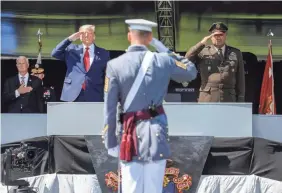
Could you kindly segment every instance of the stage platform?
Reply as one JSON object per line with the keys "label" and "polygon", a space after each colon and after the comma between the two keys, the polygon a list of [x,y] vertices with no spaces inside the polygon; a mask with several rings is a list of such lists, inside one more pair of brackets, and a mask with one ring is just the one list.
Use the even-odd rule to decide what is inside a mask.
{"label": "stage platform", "polygon": [[[282,161],[282,143],[280,143],[264,139],[251,137],[249,138],[214,138],[207,158],[203,168],[200,181],[195,190],[200,193],[207,191],[211,193],[216,193],[223,190],[234,189],[234,192],[238,192],[240,187],[247,193],[256,193],[260,192],[265,193],[280,193],[276,189],[281,186],[282,176],[281,177],[282,169],[281,165]],[[86,189],[90,192],[97,192],[93,190],[99,190],[95,169],[93,166],[84,136],[48,136],[44,137],[39,137],[2,145],[1,150],[3,153],[7,148],[20,146],[20,142],[28,143],[33,147],[38,148],[38,156],[35,163],[35,167],[32,174],[21,172],[12,172],[13,179],[15,179],[27,177],[31,181],[34,186],[41,188],[40,192],[45,192],[51,189],[61,187],[60,191],[50,191],[53,193],[78,193],[81,187],[79,184],[82,180],[85,186],[82,190]],[[247,192],[250,188],[257,191]],[[61,190],[71,190],[66,192]],[[245,184],[246,180],[250,183]],[[42,187],[45,186],[46,190]]]}
{"label": "stage platform", "polygon": [[[281,151],[282,147],[282,116],[252,115],[252,105],[247,103],[217,103],[212,104],[184,103],[166,103],[164,107],[168,116],[170,136],[175,137],[183,136],[196,137],[212,136],[212,143],[200,174],[202,175],[192,188],[194,192],[208,192],[212,193],[223,192],[238,192],[240,188],[244,192],[264,192],[269,193],[273,192],[277,193],[281,186],[282,176],[282,155]],[[23,142],[37,148],[39,152],[32,175],[17,171],[13,172],[13,179],[25,177],[38,187],[42,187],[40,192],[47,192],[51,189],[61,187],[53,193],[62,192],[62,187],[69,188],[65,191],[75,193],[82,188],[76,184],[84,180],[86,192],[96,192],[95,178],[97,174],[93,165],[85,137],[97,136],[101,137],[103,103],[49,103],[48,108],[48,114],[1,114],[2,123],[1,127],[2,153],[9,147],[17,147]]]}
{"label": "stage platform", "polygon": [[[182,135],[184,130],[184,135],[195,136],[233,137],[258,137],[268,139],[273,141],[282,142],[282,115],[252,115],[252,104],[248,103],[165,103],[164,107],[168,116],[169,130],[169,135]],[[25,139],[43,136],[60,135],[100,135],[103,127],[103,119],[102,115],[103,109],[103,103],[62,103],[57,102],[53,103],[48,103],[48,114],[1,114],[1,144],[9,143]]]}

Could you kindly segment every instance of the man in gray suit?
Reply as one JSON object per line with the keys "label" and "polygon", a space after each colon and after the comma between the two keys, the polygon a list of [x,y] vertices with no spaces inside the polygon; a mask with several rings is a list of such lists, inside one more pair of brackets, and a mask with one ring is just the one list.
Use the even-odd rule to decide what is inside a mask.
{"label": "man in gray suit", "polygon": [[[104,111],[104,125],[103,134],[104,142],[109,154],[117,157],[121,160],[122,188],[122,193],[162,193],[163,181],[165,171],[166,161],[171,155],[169,145],[167,118],[162,105],[170,79],[172,79],[178,82],[190,81],[196,78],[197,74],[197,70],[192,62],[185,58],[170,52],[162,43],[152,37],[152,27],[157,27],[156,23],[141,19],[134,19],[125,21],[129,26],[128,39],[131,45],[128,48],[126,53],[108,62],[107,66],[104,90],[105,94]],[[124,111],[120,116],[122,124],[122,132],[120,145],[116,133],[116,116],[118,102]],[[160,53],[152,53],[146,47],[151,43]]]}

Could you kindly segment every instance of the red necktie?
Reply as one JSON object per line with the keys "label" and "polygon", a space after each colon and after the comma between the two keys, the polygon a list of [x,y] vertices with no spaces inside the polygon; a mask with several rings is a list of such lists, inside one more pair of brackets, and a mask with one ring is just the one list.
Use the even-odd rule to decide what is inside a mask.
{"label": "red necktie", "polygon": [[[84,62],[84,66],[87,73],[90,67],[90,60],[89,49],[90,48],[86,47],[84,56],[83,60]],[[86,86],[86,85],[85,81],[82,86],[83,90],[85,90]]]}

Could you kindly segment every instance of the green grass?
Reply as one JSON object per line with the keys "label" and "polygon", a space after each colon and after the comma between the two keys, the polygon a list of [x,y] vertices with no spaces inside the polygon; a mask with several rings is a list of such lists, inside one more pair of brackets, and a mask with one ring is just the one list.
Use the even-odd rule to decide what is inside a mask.
{"label": "green grass", "polygon": [[[192,14],[182,14],[181,17],[179,26],[178,37],[177,49],[180,51],[185,51],[200,41],[206,36],[209,35],[208,30],[212,23],[218,21],[219,18],[227,19],[228,15],[212,15],[212,18],[208,17],[202,19],[201,24],[201,29],[198,33],[197,29],[198,21],[196,16]],[[253,53],[257,55],[267,55],[268,51],[267,43],[268,41],[268,37],[261,35],[256,35],[252,33],[246,33],[246,29],[241,27],[239,23],[231,23],[231,21],[228,25],[229,28],[227,40],[227,44],[228,44],[239,49],[243,52],[249,52]],[[282,55],[282,48],[279,42],[273,41],[273,53],[277,55]],[[229,18],[244,18],[245,16],[248,18],[254,17],[254,15],[234,15],[229,15]],[[254,43],[249,41],[251,35],[257,42],[262,42],[260,46],[256,46],[252,45]],[[282,18],[282,15],[278,16],[274,14],[273,18]],[[272,18],[269,16],[259,16],[262,18]]]}
{"label": "green grass", "polygon": [[[236,14],[232,13],[234,14],[230,14],[226,13],[224,14],[220,13],[222,14],[212,14],[212,17],[216,19],[234,19],[232,18],[241,19],[267,19],[276,20],[280,20],[282,19],[282,15],[274,14],[265,14],[261,15],[249,14]],[[208,15],[202,15],[205,17],[210,17],[210,14],[206,14]]]}
{"label": "green grass", "polygon": [[[22,55],[37,55],[38,47],[36,34],[39,27],[44,34],[42,35],[43,46],[43,57],[49,57],[52,50],[58,43],[71,34],[75,32],[75,21],[79,21],[80,25],[87,24],[96,24],[96,44],[108,50],[124,50],[128,47],[127,34],[127,26],[124,22],[125,18],[142,18],[155,21],[155,13],[141,13],[124,17],[120,15],[106,16],[80,16],[58,15],[17,15],[15,20],[25,21],[25,25],[21,27],[20,40],[20,45],[15,52]],[[180,19],[179,28],[177,32],[176,52],[185,51],[198,42],[205,36],[209,34],[208,29],[213,22],[220,21],[225,22],[228,18],[245,19],[271,19],[273,20],[282,19],[282,15],[265,15],[231,14],[213,14],[212,16],[207,14],[202,16],[200,32],[197,30],[198,22],[198,16],[193,14],[186,13],[181,15]],[[267,55],[267,37],[264,35],[256,35],[254,29],[245,29],[240,22],[234,22],[230,21],[228,24],[229,29],[227,43],[232,46],[237,48],[244,52],[251,52],[257,55]],[[282,42],[278,40],[273,42],[273,54],[282,56]],[[276,34],[276,38],[280,37],[282,41],[282,38],[280,34]],[[157,37],[157,30],[154,31],[154,36]],[[26,19],[33,19],[31,20],[24,20]]]}
{"label": "green grass", "polygon": [[68,20],[85,19],[109,19],[124,18],[124,16],[115,15],[103,16],[90,16],[92,15],[87,16],[83,15],[84,16],[74,15],[65,15],[67,14],[61,15],[50,15],[32,14],[17,14],[13,15],[13,18],[31,19],[44,19],[61,20]]}

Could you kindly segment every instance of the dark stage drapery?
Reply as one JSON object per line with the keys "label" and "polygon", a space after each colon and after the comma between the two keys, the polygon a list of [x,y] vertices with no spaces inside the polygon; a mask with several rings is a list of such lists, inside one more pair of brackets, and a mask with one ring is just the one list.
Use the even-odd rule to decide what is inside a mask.
{"label": "dark stage drapery", "polygon": [[[282,181],[281,172],[282,174],[282,143],[281,143],[259,138],[214,138],[213,144],[211,148],[203,170],[203,175],[250,175],[252,174],[268,178],[275,180]],[[49,137],[41,137],[25,140],[23,140],[31,145],[31,146],[39,148],[40,152],[39,156],[35,161],[35,168],[33,174],[28,174],[21,172],[14,172],[13,178],[35,175],[39,175],[49,173],[80,174],[96,174],[83,136],[51,136]],[[2,153],[8,148],[15,147],[21,143],[19,142],[2,145],[1,149]]]}

